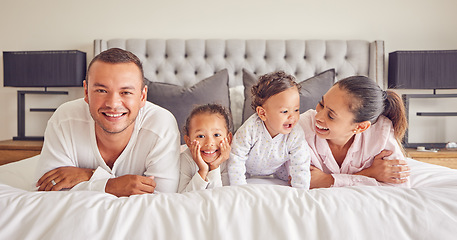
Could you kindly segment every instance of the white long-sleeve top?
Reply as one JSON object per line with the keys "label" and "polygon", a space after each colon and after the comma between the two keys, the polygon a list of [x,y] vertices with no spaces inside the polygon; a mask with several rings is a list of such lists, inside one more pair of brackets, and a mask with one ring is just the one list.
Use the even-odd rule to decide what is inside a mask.
{"label": "white long-sleeve top", "polygon": [[148,102],[140,110],[134,124],[134,129],[128,144],[115,162],[112,169],[103,160],[97,146],[95,131],[95,123],[90,114],[88,105],[82,98],[62,104],[56,111],[48,122],[45,134],[45,139],[37,170],[36,179],[40,178],[47,172],[58,167],[69,166],[96,169],[90,180],[80,183],[72,188],[72,190],[91,190],[104,192],[108,179],[128,174],[147,176],[153,176],[156,183],[155,192],[177,192],[179,177],[179,132],[175,118],[170,112],[158,106]]}
{"label": "white long-sleeve top", "polygon": [[[288,181],[288,176],[291,175],[291,183],[292,187],[309,189],[310,183],[310,152],[305,140],[302,128],[297,124],[289,134],[279,134],[272,138],[261,119],[254,113],[236,132],[232,143],[232,147],[228,164],[228,172],[231,185],[239,185],[246,184],[246,173],[253,176],[258,175],[268,175],[275,174],[283,180]],[[284,170],[284,163],[289,174],[278,173],[281,169]]]}
{"label": "white long-sleeve top", "polygon": [[333,176],[334,180],[333,187],[365,185],[372,186],[380,186],[384,185],[395,186],[410,187],[410,181],[403,184],[387,184],[376,181],[376,179],[360,175],[353,175],[356,173],[371,166],[375,156],[383,150],[389,150],[393,152],[390,156],[384,159],[395,159],[404,160],[405,158],[400,147],[395,138],[392,123],[389,119],[382,115],[379,117],[378,121],[365,131],[355,135],[354,141],[349,149],[341,167],[337,163],[331,151],[327,141],[317,136],[315,132],[315,121],[316,110],[309,110],[300,115],[300,119],[299,124],[304,131],[306,140],[311,150],[311,164],[324,172]]}
{"label": "white long-sleeve top", "polygon": [[226,163],[228,162],[224,162],[216,169],[212,170],[208,172],[206,181],[202,178],[198,172],[199,169],[198,166],[193,159],[189,148],[188,148],[180,154],[180,178],[178,190],[179,193],[189,192],[199,190],[207,189],[211,189],[215,188],[229,185],[228,175],[227,170]]}

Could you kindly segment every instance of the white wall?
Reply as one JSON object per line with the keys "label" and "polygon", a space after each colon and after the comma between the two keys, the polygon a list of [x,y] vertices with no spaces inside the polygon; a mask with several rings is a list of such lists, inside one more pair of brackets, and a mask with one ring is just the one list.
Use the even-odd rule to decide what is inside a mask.
{"label": "white wall", "polygon": [[[39,1],[31,0],[0,0],[0,51],[41,50],[58,50],[75,49],[87,52],[89,62],[93,55],[93,39],[130,38],[234,38],[251,39],[255,38],[284,39],[346,39],[385,40],[386,52],[401,50],[457,49],[457,1],[453,0],[386,0],[377,2],[364,0],[323,0],[317,1],[295,0],[233,0],[229,1],[213,0],[169,0],[165,1],[143,0],[130,1],[118,0],[86,0],[72,1],[50,0]],[[3,73],[0,77],[0,105],[1,109],[0,128],[0,139],[10,139],[17,134],[16,88],[3,88]],[[37,135],[44,130],[45,122],[42,117],[31,117],[27,121],[26,135]],[[53,104],[83,96],[82,88],[71,88],[69,98],[52,100]],[[41,96],[32,101],[48,104],[46,98]],[[3,72],[3,64],[0,65],[0,72]]]}

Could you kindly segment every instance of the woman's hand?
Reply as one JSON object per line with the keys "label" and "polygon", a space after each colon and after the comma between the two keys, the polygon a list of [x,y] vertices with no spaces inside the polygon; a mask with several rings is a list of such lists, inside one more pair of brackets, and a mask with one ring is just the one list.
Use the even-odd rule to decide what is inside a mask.
{"label": "woman's hand", "polygon": [[201,150],[200,152],[201,147],[199,142],[195,140],[194,139],[191,143],[190,149],[192,156],[193,159],[197,165],[199,169],[198,172],[203,180],[207,181],[207,175],[209,171],[209,166],[203,159],[201,155]]}
{"label": "woman's hand", "polygon": [[393,152],[388,150],[383,150],[382,152],[375,156],[372,165],[368,168],[358,173],[359,174],[374,178],[379,182],[389,183],[394,184],[398,184],[403,183],[408,181],[407,179],[410,175],[410,169],[405,160],[384,160],[384,158],[390,156]]}
{"label": "woman's hand", "polygon": [[331,187],[334,183],[334,179],[332,175],[331,174],[327,174],[322,171],[318,168],[314,166],[311,165],[310,168],[311,180],[310,185],[310,189],[317,188],[326,188]]}
{"label": "woman's hand", "polygon": [[231,150],[231,147],[229,142],[227,138],[224,138],[220,143],[220,154],[215,160],[210,163],[209,164],[210,171],[216,169],[224,162],[229,159],[229,155]]}

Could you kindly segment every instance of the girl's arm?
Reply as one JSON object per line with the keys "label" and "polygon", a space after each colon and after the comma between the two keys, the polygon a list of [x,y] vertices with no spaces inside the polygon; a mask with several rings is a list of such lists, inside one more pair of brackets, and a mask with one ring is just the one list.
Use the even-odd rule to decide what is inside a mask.
{"label": "girl's arm", "polygon": [[[227,160],[229,155],[230,149],[230,145],[227,140],[223,140],[221,147],[221,156],[212,163],[208,164],[201,159],[201,155],[196,153],[199,153],[199,149],[195,142],[192,143],[191,148],[182,153],[180,158],[180,181],[179,185],[178,192],[188,192],[197,190],[210,189],[223,186],[220,167],[219,166]],[[202,168],[199,163],[204,163]],[[201,173],[203,169],[204,175],[202,176]],[[197,157],[197,161],[193,159]]]}
{"label": "girl's arm", "polygon": [[180,193],[188,192],[198,190],[206,189],[209,183],[203,179],[201,177],[198,173],[198,168],[191,155],[189,149],[181,153],[180,160],[180,177],[178,191]]}
{"label": "girl's arm", "polygon": [[189,147],[192,158],[192,159],[198,167],[197,172],[203,180],[207,181],[207,176],[210,169],[209,170],[209,165],[204,161],[201,155],[201,147],[198,141],[195,140],[191,142],[191,146]]}

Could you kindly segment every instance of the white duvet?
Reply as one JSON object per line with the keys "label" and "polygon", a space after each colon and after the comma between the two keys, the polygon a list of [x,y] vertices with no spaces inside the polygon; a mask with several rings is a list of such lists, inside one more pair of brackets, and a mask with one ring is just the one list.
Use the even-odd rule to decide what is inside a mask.
{"label": "white duvet", "polygon": [[182,194],[159,194],[134,196],[126,198],[118,198],[109,194],[94,192],[35,192],[32,177],[37,161],[37,157],[0,167],[0,239],[447,239],[457,239],[457,171],[445,168],[410,160],[412,189],[388,187],[352,187],[311,190],[307,191],[278,185],[264,184],[272,182],[267,179],[257,179],[255,184],[238,187],[227,187]]}

